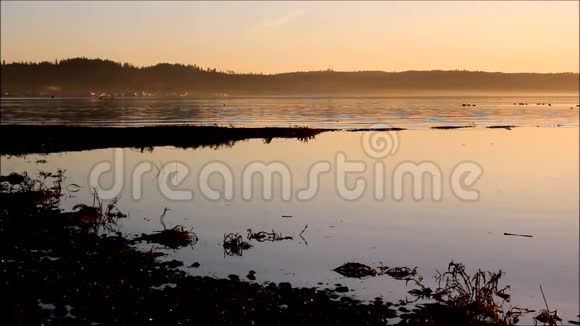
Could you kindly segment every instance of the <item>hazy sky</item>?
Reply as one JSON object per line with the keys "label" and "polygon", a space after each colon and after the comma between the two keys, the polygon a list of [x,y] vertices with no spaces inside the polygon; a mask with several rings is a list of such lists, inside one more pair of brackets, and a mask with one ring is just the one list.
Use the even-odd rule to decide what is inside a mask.
{"label": "hazy sky", "polygon": [[1,58],[10,61],[33,61],[80,56],[107,58],[139,65],[146,65],[162,62],[194,64],[241,72],[276,72],[325,69],[346,70],[383,70],[387,71],[445,69],[459,69],[512,72],[579,72],[579,1],[555,2],[476,2],[472,1],[452,2],[370,2],[364,3],[334,2],[95,2],[63,2],[1,1]]}

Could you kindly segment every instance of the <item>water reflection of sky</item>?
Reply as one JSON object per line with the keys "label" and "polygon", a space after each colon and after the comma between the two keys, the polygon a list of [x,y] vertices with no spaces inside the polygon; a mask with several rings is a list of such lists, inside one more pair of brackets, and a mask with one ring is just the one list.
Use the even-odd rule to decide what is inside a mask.
{"label": "water reflection of sky", "polygon": [[[240,176],[245,165],[254,161],[278,161],[289,165],[296,190],[303,187],[311,164],[320,161],[333,161],[338,151],[344,152],[349,160],[359,160],[371,167],[377,160],[366,156],[361,148],[361,133],[323,133],[307,143],[291,140],[273,140],[269,145],[260,140],[238,142],[232,148],[186,150],[166,147],[143,153],[128,149],[124,150],[127,172],[144,160],[158,165],[175,160],[185,163],[193,171],[181,186],[195,191],[193,201],[177,202],[165,199],[155,185],[155,171],[144,176],[143,200],[132,201],[128,182],[122,193],[120,207],[131,215],[121,223],[122,231],[135,234],[160,230],[159,217],[165,207],[171,208],[165,221],[168,227],[181,224],[197,232],[200,241],[193,247],[169,252],[172,258],[182,259],[187,266],[196,261],[202,265],[199,269],[186,269],[193,274],[225,276],[233,272],[243,277],[250,270],[255,270],[258,281],[290,281],[296,285],[334,287],[334,283],[342,283],[355,290],[354,295],[367,300],[379,295],[388,300],[399,300],[406,292],[405,283],[385,277],[356,280],[345,279],[331,270],[350,260],[375,266],[382,263],[388,266],[417,266],[428,282],[436,269],[443,270],[451,259],[463,262],[470,268],[501,269],[506,272],[505,283],[512,285],[513,304],[538,308],[543,306],[538,284],[543,285],[551,307],[557,307],[567,320],[578,314],[578,213],[579,180],[578,167],[578,128],[517,128],[511,131],[482,129],[398,131],[399,150],[384,160],[388,178],[395,165],[405,161],[418,162],[428,160],[438,164],[444,176],[443,200],[437,203],[430,200],[416,201],[409,197],[401,201],[390,200],[391,190],[387,189],[385,200],[376,201],[370,191],[357,201],[344,201],[337,195],[334,186],[336,181],[332,174],[321,176],[319,194],[310,201],[280,201],[276,190],[272,201],[258,199],[245,201],[240,198]],[[36,156],[2,158],[2,172],[67,169],[68,182],[87,186],[89,168],[104,160],[112,160],[113,149]],[[208,161],[225,161],[232,169],[236,178],[234,201],[209,201],[200,195],[195,176]],[[477,202],[464,202],[453,196],[447,184],[449,173],[458,163],[467,160],[478,162],[485,172],[476,185],[482,198]],[[245,235],[248,228],[257,231],[275,230],[284,235],[294,236],[294,240],[272,243],[257,243],[240,257],[224,257],[221,243],[225,233],[236,232]],[[64,198],[64,208],[70,208],[78,202],[90,202],[90,192],[85,186],[76,198]],[[503,232],[532,234],[533,238],[504,237]],[[306,245],[297,235],[307,224]],[[373,181],[373,173],[361,174],[367,180]],[[39,158],[47,159],[47,164],[35,164]],[[144,250],[153,245],[143,245]]]}

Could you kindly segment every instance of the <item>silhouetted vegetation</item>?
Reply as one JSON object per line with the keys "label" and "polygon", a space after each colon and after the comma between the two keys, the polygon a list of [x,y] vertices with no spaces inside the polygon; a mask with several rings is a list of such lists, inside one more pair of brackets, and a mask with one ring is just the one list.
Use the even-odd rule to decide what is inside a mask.
{"label": "silhouetted vegetation", "polygon": [[151,234],[143,234],[132,241],[134,242],[145,241],[151,243],[156,243],[171,249],[178,249],[190,245],[193,247],[198,241],[197,235],[191,230],[186,230],[184,226],[180,225],[168,229],[165,224],[164,219],[169,209],[166,207],[160,217],[160,223],[163,227],[163,230],[157,231]]}
{"label": "silhouetted vegetation", "polygon": [[420,71],[388,72],[376,71],[338,72],[330,70],[273,74],[243,74],[223,71],[191,65],[161,63],[153,66],[139,67],[129,64],[100,59],[74,58],[51,62],[15,62],[1,64],[1,96],[88,96],[93,92],[97,97],[103,93],[119,96],[211,96],[240,95],[384,95],[413,92],[438,91],[445,90],[451,92],[522,92],[578,93],[579,85],[579,73],[556,73],[552,74],[479,72],[463,71]]}

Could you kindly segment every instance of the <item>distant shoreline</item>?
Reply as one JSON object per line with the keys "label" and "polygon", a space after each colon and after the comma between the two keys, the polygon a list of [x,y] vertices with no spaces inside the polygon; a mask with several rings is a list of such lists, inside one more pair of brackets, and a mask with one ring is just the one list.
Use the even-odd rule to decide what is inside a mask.
{"label": "distant shoreline", "polygon": [[430,94],[497,94],[501,93],[520,94],[540,93],[549,94],[576,94],[580,86],[580,74],[576,72],[560,73],[511,73],[453,70],[406,71],[398,72],[372,71],[352,71],[346,72],[329,70],[264,74],[226,72],[194,65],[172,64],[165,63],[144,67],[103,59],[71,58],[53,62],[22,62],[3,63],[0,67],[0,93],[4,96],[85,96],[90,94],[110,96],[157,96],[161,95],[180,96],[297,96],[336,96],[355,95],[360,96]]}

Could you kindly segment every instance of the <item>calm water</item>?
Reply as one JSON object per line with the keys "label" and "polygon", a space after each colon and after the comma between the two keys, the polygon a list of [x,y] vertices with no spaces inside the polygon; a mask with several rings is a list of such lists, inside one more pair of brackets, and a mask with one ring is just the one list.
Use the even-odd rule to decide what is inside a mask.
{"label": "calm water", "polygon": [[[543,286],[551,308],[558,307],[565,320],[577,318],[579,301],[578,263],[579,213],[578,128],[534,128],[507,130],[472,129],[452,130],[410,130],[388,134],[398,141],[398,148],[382,159],[371,157],[362,149],[363,132],[343,132],[323,133],[305,144],[296,140],[273,140],[269,145],[260,140],[238,142],[231,148],[176,149],[171,147],[155,148],[150,152],[122,149],[124,184],[120,196],[120,208],[131,215],[117,226],[124,232],[135,235],[162,229],[159,218],[164,208],[169,208],[165,221],[168,227],[182,225],[195,231],[200,240],[195,246],[166,252],[188,265],[199,261],[201,268],[183,268],[190,273],[223,277],[233,272],[243,277],[250,270],[256,270],[257,281],[289,281],[298,286],[334,287],[335,283],[345,284],[354,290],[349,294],[366,300],[379,295],[390,301],[404,298],[407,289],[404,283],[385,276],[360,280],[345,279],[331,270],[346,262],[354,261],[376,266],[382,262],[385,266],[417,266],[428,283],[437,270],[444,270],[450,260],[464,262],[472,272],[476,268],[506,271],[504,283],[512,286],[512,304],[533,308],[543,308],[539,285]],[[1,172],[67,169],[67,182],[83,185],[76,198],[63,198],[63,207],[68,209],[80,202],[92,202],[88,185],[90,169],[100,162],[113,162],[115,149],[2,158]],[[442,175],[442,200],[431,200],[428,181],[424,200],[413,200],[408,183],[402,200],[393,199],[392,183],[394,170],[400,163],[429,161],[437,166]],[[263,180],[255,178],[253,199],[244,200],[241,195],[243,169],[255,161],[284,163],[291,173],[292,199],[282,201],[279,183],[274,185],[273,200],[264,200],[259,195]],[[133,169],[143,162],[151,162],[161,168],[182,162],[191,173],[175,189],[193,191],[193,200],[179,201],[166,198],[158,186],[159,178],[155,169],[144,174],[141,199],[133,199],[133,187],[130,182]],[[216,201],[205,198],[200,191],[198,174],[207,162],[221,162],[230,168],[234,177],[233,199]],[[248,228],[258,231],[274,230],[295,239],[273,243],[259,243],[239,256],[225,256],[221,245],[225,233],[236,232],[245,235]],[[337,191],[336,157],[341,151],[349,161],[361,161],[367,168],[365,172],[348,176],[349,187],[361,176],[369,185],[360,199],[345,201]],[[483,174],[472,187],[481,195],[477,201],[464,201],[455,196],[450,186],[451,172],[462,161],[476,162],[483,170]],[[293,195],[305,186],[310,167],[317,162],[329,162],[332,171],[320,176],[320,187],[314,198],[303,202]],[[377,201],[372,186],[376,176],[372,167],[380,161],[385,165],[385,196]],[[359,101],[392,108],[416,101],[414,105],[421,105],[419,100],[397,100],[396,104],[372,100],[331,100],[336,106]],[[570,121],[572,117],[563,109],[545,109],[527,107],[546,116],[559,112]],[[245,102],[247,112],[273,112],[264,105],[248,110],[245,100],[235,100],[227,105]],[[303,106],[318,105],[328,108],[328,100],[315,99]],[[533,238],[503,236],[504,232],[531,234]],[[495,108],[490,103],[487,110],[518,112],[513,107]],[[210,183],[218,190],[225,186],[217,175]],[[104,187],[112,183],[113,174],[105,174],[102,179]],[[301,116],[288,104],[284,112],[293,117]],[[189,102],[187,118],[192,111],[202,112]],[[305,225],[304,240],[298,236]],[[149,250],[153,245],[144,244],[142,248]],[[40,159],[48,160],[45,164],[35,163]],[[427,123],[424,116],[414,118]],[[3,111],[19,110],[14,106]],[[522,122],[521,114],[513,118]],[[259,117],[254,113],[249,120]],[[340,115],[334,111],[329,116]]]}
{"label": "calm water", "polygon": [[[445,125],[469,125],[481,127],[496,125],[537,126],[578,126],[578,97],[407,97],[403,98],[227,98],[219,99],[151,98],[115,99],[111,101],[101,101],[94,99],[16,99],[1,98],[0,110],[2,123],[13,124],[53,124],[130,126],[168,124],[219,125],[233,125],[237,127],[274,126],[286,127],[294,125],[331,128],[368,128],[378,124],[383,124],[410,129],[419,129]],[[521,106],[512,103],[529,103]],[[476,104],[468,107],[461,104]]]}

